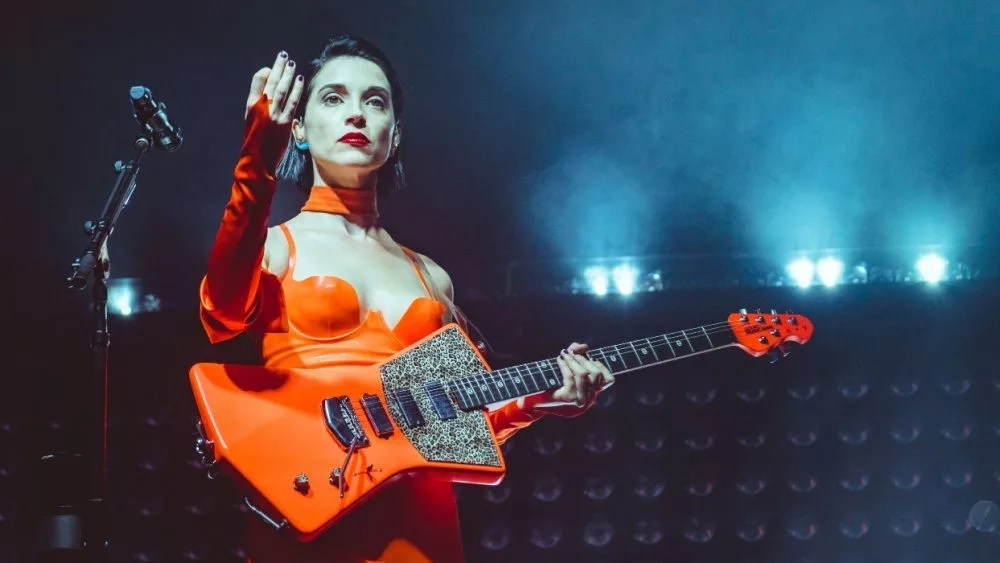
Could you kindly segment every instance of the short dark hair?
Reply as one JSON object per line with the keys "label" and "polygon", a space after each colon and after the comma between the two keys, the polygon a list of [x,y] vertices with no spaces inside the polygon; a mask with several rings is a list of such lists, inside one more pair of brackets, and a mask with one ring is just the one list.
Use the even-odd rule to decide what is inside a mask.
{"label": "short dark hair", "polygon": [[[301,121],[305,118],[307,102],[314,88],[314,78],[327,62],[342,56],[353,56],[366,59],[379,66],[389,80],[391,101],[394,111],[396,128],[400,128],[404,112],[404,105],[402,91],[397,74],[386,56],[379,47],[362,38],[349,35],[340,35],[328,41],[320,55],[311,61],[306,73],[303,101],[296,108],[295,117]],[[315,181],[308,149],[299,149],[295,144],[294,139],[290,137],[289,145],[277,170],[278,180],[293,180],[301,191],[308,194]],[[405,185],[404,170],[398,147],[377,173],[377,192],[381,195],[404,189]]]}

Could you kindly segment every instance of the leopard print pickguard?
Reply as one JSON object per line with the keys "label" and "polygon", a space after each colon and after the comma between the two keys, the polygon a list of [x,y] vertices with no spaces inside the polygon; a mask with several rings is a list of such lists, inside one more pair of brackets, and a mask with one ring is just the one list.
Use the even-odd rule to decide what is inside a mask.
{"label": "leopard print pickguard", "polygon": [[[430,400],[422,389],[424,383],[431,380],[441,381],[481,373],[487,369],[476,354],[472,344],[456,326],[452,325],[427,341],[387,362],[380,367],[384,395],[391,396],[391,390],[400,387],[410,387],[426,422],[426,426],[411,428],[399,423],[400,430],[427,461],[460,463],[497,467],[501,466],[500,454],[493,442],[492,435],[485,413],[480,410],[466,412],[456,408],[457,418],[443,421],[438,419]],[[386,401],[391,417],[398,421],[405,420],[394,401]]]}

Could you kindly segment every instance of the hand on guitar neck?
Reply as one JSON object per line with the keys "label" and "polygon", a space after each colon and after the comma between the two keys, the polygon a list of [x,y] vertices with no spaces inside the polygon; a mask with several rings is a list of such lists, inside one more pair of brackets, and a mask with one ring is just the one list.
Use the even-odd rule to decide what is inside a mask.
{"label": "hand on guitar neck", "polygon": [[563,386],[523,398],[525,408],[535,412],[565,417],[575,417],[585,412],[594,404],[599,393],[613,384],[615,380],[608,367],[601,363],[590,359],[584,355],[589,349],[588,345],[573,342],[567,349],[562,351],[557,359],[563,380]]}

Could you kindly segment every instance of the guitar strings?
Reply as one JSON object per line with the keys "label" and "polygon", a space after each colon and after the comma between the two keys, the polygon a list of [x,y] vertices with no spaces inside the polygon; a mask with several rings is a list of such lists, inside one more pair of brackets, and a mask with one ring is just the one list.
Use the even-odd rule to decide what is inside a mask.
{"label": "guitar strings", "polygon": [[[486,383],[485,388],[493,396],[493,391],[486,378],[492,379],[497,392],[506,386],[496,386],[496,378],[504,379],[511,376],[510,370],[514,370],[516,377],[521,377],[521,368],[526,369],[539,393],[542,389],[534,379],[535,375],[532,370],[538,370],[538,375],[556,375],[562,377],[557,368],[553,368],[551,363],[553,359],[531,362],[497,370],[462,377],[450,382],[443,382],[440,390],[424,390],[432,399],[444,397],[450,399],[452,395],[460,397],[466,396],[456,390],[454,384],[462,384],[467,389],[475,389],[477,393],[482,393],[484,401],[487,397],[477,388],[483,386],[471,380],[479,379]],[[690,338],[697,338],[714,334],[720,334],[732,331],[732,323],[728,320],[698,327],[642,339],[646,344],[634,345],[638,340],[625,343],[601,347],[587,352],[588,356],[600,354],[606,362],[609,353],[630,354],[641,359],[638,350],[648,346],[655,352],[657,348],[667,346],[674,353],[673,339],[678,341],[682,338],[690,344]],[[401,397],[393,389],[393,396],[399,403],[407,405],[416,405],[417,401],[413,398]],[[684,357],[675,355],[665,360],[658,360],[654,363],[667,362]],[[500,400],[506,400],[512,398],[501,395]],[[526,383],[522,383],[527,391],[531,392]],[[521,396],[514,384],[516,396]],[[757,322],[750,326],[762,326]],[[635,367],[644,367],[640,359],[640,365]],[[713,344],[713,349],[718,347]],[[732,346],[731,343],[724,346]]]}

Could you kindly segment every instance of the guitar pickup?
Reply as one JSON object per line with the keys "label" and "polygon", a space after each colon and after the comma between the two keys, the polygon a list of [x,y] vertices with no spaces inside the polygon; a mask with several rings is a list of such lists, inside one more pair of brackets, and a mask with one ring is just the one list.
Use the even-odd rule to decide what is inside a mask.
{"label": "guitar pickup", "polygon": [[365,394],[361,399],[361,404],[369,422],[375,430],[376,434],[379,438],[383,438],[393,435],[393,427],[386,411],[378,396],[371,394]]}
{"label": "guitar pickup", "polygon": [[412,394],[408,388],[403,387],[393,390],[392,393],[398,408],[403,415],[406,423],[411,428],[425,426],[426,422]]}
{"label": "guitar pickup", "polygon": [[324,399],[322,404],[325,422],[332,433],[343,449],[347,450],[356,439],[358,448],[369,445],[369,441],[362,428],[354,409],[350,403],[350,399],[346,396],[341,396]]}
{"label": "guitar pickup", "polygon": [[448,420],[458,418],[450,398],[440,382],[434,381],[425,383],[424,388],[439,419],[442,420]]}

